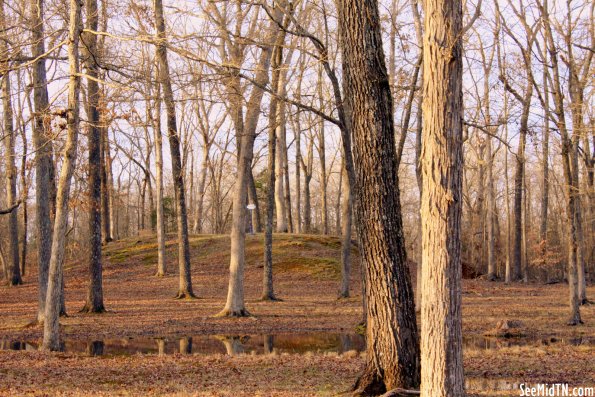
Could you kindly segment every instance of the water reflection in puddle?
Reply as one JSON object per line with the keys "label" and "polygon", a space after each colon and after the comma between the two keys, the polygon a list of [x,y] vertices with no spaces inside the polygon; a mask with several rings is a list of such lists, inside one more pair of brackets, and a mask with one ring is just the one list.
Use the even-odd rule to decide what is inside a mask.
{"label": "water reflection in puddle", "polygon": [[[185,354],[225,354],[229,355],[248,354],[292,353],[300,354],[310,353],[332,353],[341,354],[354,351],[361,352],[365,350],[365,341],[363,336],[356,334],[320,333],[302,333],[267,335],[228,336],[218,335],[203,335],[183,337],[155,337],[115,338],[100,340],[85,340],[67,339],[63,344],[63,352],[86,354],[92,356],[104,356],[146,354],[156,354],[161,355],[178,353]],[[501,338],[475,336],[463,338],[465,349],[476,350],[489,350],[519,346],[541,346],[557,344],[568,345],[593,345],[595,340],[581,337],[566,339],[548,338],[544,339],[526,338]],[[37,350],[41,341],[20,341],[0,340],[0,350]]]}
{"label": "water reflection in puddle", "polygon": [[467,349],[484,350],[490,350],[513,347],[534,346],[563,345],[579,346],[580,345],[595,345],[595,340],[587,337],[580,337],[561,339],[553,337],[543,338],[520,337],[516,338],[504,338],[477,336],[464,337],[463,338],[464,347]]}
{"label": "water reflection in puddle", "polygon": [[[94,341],[70,340],[63,341],[63,351],[71,353],[81,353],[93,356],[105,356],[143,354],[156,354],[161,355],[178,353],[185,354],[225,354],[229,355],[248,354],[293,353],[332,353],[341,354],[353,351],[360,352],[365,350],[365,342],[363,336],[356,334],[305,333],[301,334],[254,335],[240,336],[204,335],[187,337],[127,338],[98,340]],[[39,341],[0,341],[0,350],[37,350],[40,345]]]}

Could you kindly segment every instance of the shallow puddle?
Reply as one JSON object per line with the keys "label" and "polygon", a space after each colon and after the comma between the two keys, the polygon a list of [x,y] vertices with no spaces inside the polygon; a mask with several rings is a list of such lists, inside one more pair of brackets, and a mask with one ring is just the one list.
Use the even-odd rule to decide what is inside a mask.
{"label": "shallow puddle", "polygon": [[[261,335],[232,336],[214,335],[201,335],[184,337],[126,338],[118,338],[88,341],[69,339],[64,340],[63,351],[71,353],[81,353],[94,356],[104,356],[146,354],[172,354],[176,353],[189,354],[226,354],[230,355],[247,354],[294,353],[332,353],[341,354],[351,351],[362,352],[365,348],[365,341],[361,335],[353,334],[319,333],[301,333],[295,334]],[[37,350],[41,341],[5,341],[0,341],[0,350]]]}
{"label": "shallow puddle", "polygon": [[[347,334],[317,332],[313,333],[291,333],[272,335],[247,335],[243,336],[215,335],[198,335],[183,337],[147,337],[113,338],[101,340],[91,340],[65,339],[62,351],[95,356],[112,356],[119,355],[152,354],[226,354],[231,355],[248,354],[293,353],[299,354],[310,353],[330,353],[341,354],[354,351],[361,352],[365,350],[365,338],[357,334]],[[564,340],[555,338],[501,338],[475,336],[463,338],[465,349],[479,350],[496,349],[520,346],[541,346],[558,344],[575,345],[595,345],[595,340],[581,337]],[[16,341],[0,340],[0,350],[37,350],[40,344],[39,340]]]}

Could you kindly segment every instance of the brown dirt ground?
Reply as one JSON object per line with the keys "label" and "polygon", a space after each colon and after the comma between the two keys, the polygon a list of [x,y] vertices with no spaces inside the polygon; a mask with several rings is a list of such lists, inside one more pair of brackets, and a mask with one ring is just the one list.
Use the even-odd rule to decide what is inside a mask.
{"label": "brown dirt ground", "polygon": [[[282,302],[259,302],[262,279],[262,235],[248,236],[245,288],[248,309],[255,317],[236,319],[212,317],[223,307],[227,290],[229,238],[225,236],[203,235],[191,238],[193,284],[197,300],[173,300],[177,290],[177,252],[174,239],[168,241],[168,276],[161,278],[154,277],[156,262],[156,245],[151,235],[111,243],[105,248],[104,291],[107,313],[99,315],[81,314],[87,281],[84,261],[70,261],[66,267],[66,300],[69,317],[62,320],[64,335],[71,339],[89,340],[126,337],[178,336],[208,334],[242,335],[316,331],[353,333],[361,317],[360,271],[357,261],[353,268],[352,299],[336,300],[339,277],[339,240],[335,237],[275,235],[275,289]],[[268,356],[140,355],[97,358],[68,353],[20,352],[0,351],[0,395],[264,395],[332,395],[347,389],[363,366],[363,354],[275,354]],[[496,382],[546,382],[563,381],[576,385],[595,386],[595,347],[595,306],[582,307],[584,326],[570,327],[565,326],[568,295],[566,285],[517,284],[509,285],[478,280],[464,280],[463,323],[464,337],[478,341],[465,347],[465,369],[470,391],[476,395],[519,395],[518,390],[495,392]],[[35,316],[37,301],[36,273],[26,275],[24,285],[11,288],[0,285],[0,340],[40,340],[40,327],[27,326]],[[528,338],[527,346],[514,346],[483,350],[481,335],[503,318],[523,320]],[[583,344],[576,346],[568,343],[582,338]],[[595,296],[595,287],[588,290],[590,298]]]}

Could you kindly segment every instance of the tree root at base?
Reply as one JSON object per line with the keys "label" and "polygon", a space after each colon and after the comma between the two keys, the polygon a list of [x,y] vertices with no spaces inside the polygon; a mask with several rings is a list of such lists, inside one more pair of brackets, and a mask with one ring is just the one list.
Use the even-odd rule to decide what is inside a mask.
{"label": "tree root at base", "polygon": [[264,295],[259,299],[262,301],[278,302],[282,302],[284,300],[273,295]]}
{"label": "tree root at base", "polygon": [[243,309],[237,310],[225,309],[215,315],[214,317],[218,318],[227,317],[252,317],[252,316],[245,308]]}
{"label": "tree root at base", "polygon": [[[78,312],[80,313],[99,314],[101,314],[107,312],[107,311],[103,305],[99,307],[95,308],[91,307],[91,305],[87,304],[85,304],[83,308]],[[67,317],[67,313],[64,313],[63,317]]]}
{"label": "tree root at base", "polygon": [[189,292],[179,291],[175,297],[174,298],[174,299],[179,300],[191,300],[198,299],[196,295],[195,296],[193,292]]}

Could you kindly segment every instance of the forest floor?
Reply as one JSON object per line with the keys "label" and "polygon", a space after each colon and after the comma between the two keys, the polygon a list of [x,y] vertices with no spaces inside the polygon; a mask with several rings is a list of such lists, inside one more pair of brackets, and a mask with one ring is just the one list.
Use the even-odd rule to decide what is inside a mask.
{"label": "forest floor", "polygon": [[[85,260],[68,261],[65,274],[67,317],[60,320],[67,349],[62,353],[37,352],[43,329],[30,323],[35,317],[37,305],[37,275],[32,265],[21,287],[0,286],[0,395],[229,395],[261,396],[335,395],[348,389],[364,366],[365,355],[355,333],[361,317],[360,269],[356,259],[353,267],[352,298],[337,300],[340,275],[340,243],[338,238],[306,235],[275,235],[274,254],[275,293],[284,301],[264,302],[259,300],[262,282],[263,235],[248,236],[245,287],[246,307],[254,316],[246,318],[215,318],[215,314],[223,308],[227,292],[229,255],[229,236],[203,235],[191,237],[192,278],[196,300],[174,300],[177,289],[177,247],[173,238],[167,244],[168,276],[155,278],[157,255],[154,236],[144,236],[111,243],[105,247],[104,294],[107,312],[102,314],[82,314],[87,282]],[[520,395],[519,384],[567,383],[571,386],[595,386],[595,306],[583,306],[581,310],[584,326],[566,327],[568,292],[566,284],[510,284],[477,280],[463,280],[463,324],[465,373],[469,395],[494,396]],[[522,321],[522,337],[509,339],[488,337],[483,335],[505,319]],[[595,288],[589,287],[588,295],[595,298]],[[71,257],[84,258],[84,254],[71,253]],[[274,350],[265,350],[269,340]]]}

